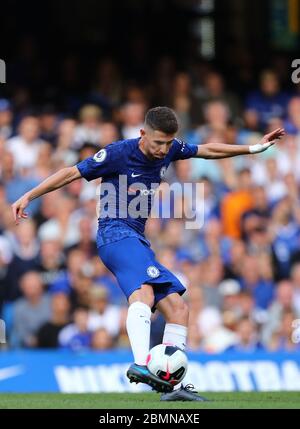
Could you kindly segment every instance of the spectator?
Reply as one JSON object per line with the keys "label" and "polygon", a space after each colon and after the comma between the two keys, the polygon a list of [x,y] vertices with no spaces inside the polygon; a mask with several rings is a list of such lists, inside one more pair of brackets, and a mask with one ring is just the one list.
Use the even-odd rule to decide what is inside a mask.
{"label": "spectator", "polygon": [[90,262],[86,262],[79,270],[77,274],[73,278],[72,287],[70,293],[70,297],[72,308],[76,308],[78,306],[83,306],[88,308],[90,304],[90,290],[94,283],[94,272],[92,264]]}
{"label": "spectator", "polygon": [[119,140],[119,134],[118,130],[116,126],[113,122],[110,122],[106,121],[101,124],[100,129],[101,134],[100,143],[101,147],[105,147],[113,142],[115,142]]}
{"label": "spectator", "polygon": [[199,332],[202,338],[201,348],[204,352],[211,353],[220,353],[226,350],[230,346],[236,343],[237,340],[236,335],[232,330],[225,327],[222,319],[222,315],[216,308],[212,307],[207,307],[199,314],[198,321],[198,326]]}
{"label": "spectator", "polygon": [[40,128],[40,137],[44,140],[48,142],[53,146],[56,143],[57,135],[58,118],[55,106],[49,104],[42,107],[41,112],[39,116]]}
{"label": "spectator", "polygon": [[63,292],[67,294],[71,293],[74,286],[74,283],[78,277],[82,274],[83,267],[86,262],[86,258],[83,252],[79,250],[75,249],[70,251],[67,258],[67,267],[66,271],[64,271],[62,275],[57,278],[50,286],[50,292],[54,293],[58,292]]}
{"label": "spectator", "polygon": [[268,310],[268,317],[266,322],[263,327],[262,332],[262,340],[265,345],[270,344],[272,336],[275,332],[279,332],[280,328],[280,321],[283,320],[283,313],[294,313],[299,319],[300,314],[297,310],[293,298],[294,291],[292,283],[288,280],[283,280],[278,284],[276,294],[276,299],[273,301]]}
{"label": "spectator", "polygon": [[296,313],[300,315],[300,263],[298,262],[292,266],[291,273],[291,280],[293,284],[293,289],[294,293],[293,300],[294,306]]}
{"label": "spectator", "polygon": [[47,194],[41,197],[40,202],[39,211],[35,216],[35,220],[38,228],[44,223],[48,220],[55,217],[56,213],[56,204],[55,204],[58,198],[62,196],[62,192],[61,190],[57,190],[57,191],[50,193]]}
{"label": "spectator", "polygon": [[268,345],[269,350],[273,351],[282,352],[300,351],[300,343],[296,344],[293,340],[293,322],[297,319],[296,314],[291,311],[284,311],[281,319],[279,328],[274,332]]}
{"label": "spectator", "polygon": [[206,104],[204,110],[204,115],[205,123],[199,127],[196,131],[194,138],[196,144],[203,144],[209,140],[212,136],[217,142],[219,138],[220,139],[224,138],[227,127],[229,123],[230,116],[230,112],[227,104],[221,101],[211,101]]}
{"label": "spectator", "polygon": [[4,303],[4,300],[6,292],[8,288],[7,274],[9,265],[12,259],[12,251],[10,245],[10,244],[6,238],[0,235],[0,317],[1,319],[2,311],[2,307]]}
{"label": "spectator", "polygon": [[74,310],[73,316],[73,322],[62,329],[59,334],[58,339],[60,347],[69,350],[79,352],[85,351],[91,347],[92,337],[92,332],[88,328],[88,311],[86,307],[79,307]]}
{"label": "spectator", "polygon": [[21,277],[26,273],[33,270],[36,271],[38,263],[39,248],[39,244],[36,238],[36,230],[34,222],[29,219],[25,222],[23,222],[15,228],[12,234],[8,237],[13,251],[13,257],[9,266],[8,275],[7,273],[9,287],[6,291],[6,299],[10,301],[14,300],[20,296],[21,292],[19,288],[19,282]]}
{"label": "spectator", "polygon": [[203,228],[203,237],[200,236],[200,246],[202,247],[201,254],[207,257],[210,256],[220,257],[225,264],[228,260],[228,252],[231,246],[231,240],[223,236],[222,231],[222,225],[220,221],[215,218],[211,219],[206,221],[205,228]]}
{"label": "spectator", "polygon": [[95,285],[90,288],[89,292],[90,300],[90,306],[91,310],[89,312],[88,326],[91,331],[95,331],[103,327],[112,338],[116,338],[120,332],[121,314],[121,308],[116,306],[111,305],[108,301],[108,293],[105,287],[99,285]]}
{"label": "spectator", "polygon": [[268,158],[265,163],[265,172],[266,176],[264,180],[263,180],[267,194],[268,199],[271,204],[274,205],[277,203],[287,195],[288,191],[286,186],[282,179],[282,176],[279,169],[278,162],[273,158]]}
{"label": "spectator", "polygon": [[253,353],[264,350],[263,346],[258,339],[258,333],[255,324],[252,320],[247,318],[242,318],[244,319],[240,320],[237,326],[237,343],[227,348],[226,351],[230,352],[249,353]]}
{"label": "spectator", "polygon": [[51,173],[53,170],[52,165],[52,161],[51,157],[52,153],[52,148],[50,144],[51,143],[45,142],[40,145],[39,153],[37,159],[35,168],[33,173],[35,177],[39,180],[43,180],[47,178]]}
{"label": "spectator", "polygon": [[257,317],[257,315],[255,307],[255,302],[253,296],[250,292],[245,291],[241,291],[238,296],[238,299],[237,312],[240,319],[245,318],[250,319],[258,323],[260,321]]}
{"label": "spectator", "polygon": [[293,206],[290,198],[286,197],[277,203],[273,210],[272,223],[272,247],[276,272],[276,278],[280,280],[289,277],[292,261],[292,254],[296,252],[299,246],[300,230],[299,225],[296,221],[293,215]]}
{"label": "spectator", "polygon": [[[38,180],[31,176],[19,174],[21,173],[16,170],[13,154],[9,151],[5,150],[2,156],[1,163],[1,171],[2,179],[4,183],[5,187],[6,198],[7,202],[11,204],[19,198],[25,193],[29,191],[33,187],[38,185]],[[37,213],[40,207],[40,201],[34,200],[28,208],[28,214],[33,215]]]}
{"label": "spectator", "polygon": [[136,138],[140,136],[140,130],[143,128],[144,118],[146,108],[143,103],[129,103],[124,105],[121,111],[121,115],[123,126],[122,124],[121,132],[124,139],[129,139]]}
{"label": "spectator", "polygon": [[10,102],[6,99],[1,98],[0,101],[0,138],[7,139],[8,139],[12,136],[13,132],[12,124],[13,116],[12,107]]}
{"label": "spectator", "polygon": [[51,239],[55,238],[56,239],[59,237],[64,248],[65,247],[69,247],[73,245],[78,243],[79,239],[79,235],[78,231],[77,226],[74,222],[74,210],[76,206],[76,200],[69,196],[63,196],[60,194],[54,202],[54,217],[50,219],[46,222],[41,225],[38,231],[38,235],[40,240]]}
{"label": "spectator", "polygon": [[247,114],[255,115],[255,119],[263,132],[271,119],[277,117],[284,119],[289,98],[285,92],[281,91],[279,79],[276,73],[271,70],[266,70],[261,74],[260,81],[260,89],[249,94],[246,103],[246,110]]}
{"label": "spectator", "polygon": [[41,241],[39,259],[37,269],[41,276],[44,284],[47,289],[57,280],[62,276],[65,270],[65,257],[62,251],[61,242],[57,239],[51,239]]}
{"label": "spectator", "polygon": [[224,277],[224,274],[222,260],[218,257],[211,256],[206,262],[204,271],[202,274],[203,278],[202,283],[202,288],[205,302],[206,306],[211,307],[221,308],[222,298],[220,293],[219,286],[222,281]]}
{"label": "spectator", "polygon": [[284,125],[285,128],[288,134],[298,136],[300,133],[300,97],[294,97],[289,101],[288,108],[288,117]]}
{"label": "spectator", "polygon": [[243,260],[240,273],[241,273],[240,282],[243,290],[250,292],[253,296],[255,301],[255,305],[257,308],[266,310],[272,302],[274,295],[274,283],[270,280],[266,280],[262,277],[259,266],[258,258],[254,256],[247,255]]}
{"label": "spectator", "polygon": [[241,265],[244,258],[246,254],[246,247],[245,243],[241,240],[232,240],[231,245],[231,247],[228,252],[228,261],[226,265],[225,266],[225,277],[227,278],[231,278],[238,279]]}
{"label": "spectator", "polygon": [[40,328],[37,333],[37,347],[42,348],[58,348],[58,336],[60,331],[69,323],[70,304],[68,296],[62,293],[57,293],[52,296],[51,303],[51,311],[52,309],[51,319],[43,325]]}
{"label": "spectator", "polygon": [[103,285],[106,289],[108,293],[109,298],[109,302],[114,305],[124,305],[127,303],[122,292],[119,287],[115,278],[112,273],[108,270],[98,256],[95,256],[91,261],[93,269],[93,274],[95,283]]}
{"label": "spectator", "polygon": [[234,312],[239,317],[240,307],[239,308],[240,301],[240,295],[241,289],[240,285],[238,281],[233,279],[227,279],[220,282],[219,287],[219,293],[221,296],[221,309],[224,311],[229,311]]}
{"label": "spectator", "polygon": [[91,258],[97,254],[97,248],[95,240],[95,236],[92,221],[89,217],[85,216],[80,219],[78,223],[79,233],[79,241],[68,249],[71,250],[75,248],[81,250],[85,254],[87,259]]}
{"label": "spectator", "polygon": [[177,74],[174,79],[172,95],[172,100],[171,104],[173,107],[181,124],[180,132],[179,136],[183,138],[186,132],[190,129],[191,123],[191,88],[191,80],[189,74],[181,72]]}
{"label": "spectator", "polygon": [[121,72],[117,64],[113,60],[112,58],[102,58],[96,66],[95,71],[95,77],[91,93],[90,93],[88,98],[91,102],[96,104],[101,107],[104,111],[106,117],[111,113],[112,107],[119,104],[121,100],[122,88],[124,83],[121,78]]}
{"label": "spectator", "polygon": [[91,348],[94,350],[98,351],[109,350],[113,348],[113,338],[105,328],[99,328],[93,333],[91,341]]}
{"label": "spectator", "polygon": [[241,230],[241,219],[244,213],[253,208],[252,184],[250,171],[246,169],[240,172],[239,175],[237,189],[230,193],[225,196],[222,202],[221,207],[221,216],[223,224],[224,230],[224,234],[228,236],[233,239],[237,239],[241,238],[242,231]]}
{"label": "spectator", "polygon": [[[253,215],[257,216],[257,222],[256,226],[262,227],[263,228],[267,228],[269,222],[271,217],[271,209],[270,204],[268,200],[266,191],[263,186],[255,186],[252,190],[253,200],[253,204],[252,209],[244,213],[243,220],[247,218],[248,216]],[[248,233],[243,229],[243,237],[246,238],[244,233]]]}
{"label": "spectator", "polygon": [[70,118],[61,121],[58,125],[56,145],[56,148],[53,154],[53,160],[57,169],[58,170],[66,166],[74,165],[77,160],[77,156],[76,152],[72,149],[74,146],[75,137],[76,121]]}
{"label": "spectator", "polygon": [[98,147],[101,136],[101,130],[100,126],[102,118],[102,111],[98,106],[94,105],[86,105],[82,107],[79,113],[79,118],[80,124],[76,128],[74,138],[74,149],[80,149],[86,141]]}
{"label": "spectator", "polygon": [[7,150],[13,154],[15,164],[18,171],[22,169],[29,169],[33,168],[36,164],[39,154],[40,146],[43,142],[39,137],[40,128],[38,119],[32,116],[28,116],[21,120],[19,127],[19,135],[16,136],[9,139],[6,146]]}
{"label": "spectator", "polygon": [[23,294],[23,297],[18,299],[13,306],[13,324],[10,339],[10,343],[13,348],[18,348],[23,347],[28,348],[37,347],[37,333],[43,324],[49,321],[51,317],[51,312],[50,299],[48,295],[44,293],[42,280],[39,274],[32,271],[25,274],[20,281],[20,288]]}

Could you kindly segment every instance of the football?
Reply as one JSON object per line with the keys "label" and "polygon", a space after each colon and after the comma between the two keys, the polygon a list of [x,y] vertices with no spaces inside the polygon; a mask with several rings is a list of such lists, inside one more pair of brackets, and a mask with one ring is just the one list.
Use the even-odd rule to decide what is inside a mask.
{"label": "football", "polygon": [[187,356],[182,350],[177,347],[161,344],[152,348],[149,352],[147,359],[147,365],[150,372],[163,380],[170,382],[174,386],[182,381],[186,374],[188,365],[188,361]]}

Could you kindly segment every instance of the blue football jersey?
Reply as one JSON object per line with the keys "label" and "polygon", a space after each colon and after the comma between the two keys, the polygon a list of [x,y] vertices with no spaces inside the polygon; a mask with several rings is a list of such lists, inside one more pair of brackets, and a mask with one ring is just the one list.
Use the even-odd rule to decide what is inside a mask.
{"label": "blue football jersey", "polygon": [[155,191],[161,182],[171,162],[192,158],[197,154],[198,146],[185,143],[177,139],[174,140],[167,156],[163,159],[151,160],[140,150],[139,145],[140,138],[115,142],[100,150],[97,154],[78,163],[77,167],[82,177],[90,181],[101,177],[100,208],[98,239],[98,246],[130,236],[143,235],[146,221],[150,213]]}

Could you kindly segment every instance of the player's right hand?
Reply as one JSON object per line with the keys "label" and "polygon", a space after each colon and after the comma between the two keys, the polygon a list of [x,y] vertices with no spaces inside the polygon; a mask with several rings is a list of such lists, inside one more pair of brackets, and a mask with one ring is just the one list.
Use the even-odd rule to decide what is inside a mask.
{"label": "player's right hand", "polygon": [[27,197],[26,194],[19,199],[13,204],[12,203],[12,208],[14,220],[17,226],[19,223],[19,221],[21,218],[26,219],[28,216],[28,214],[24,212],[25,209],[28,205],[30,201],[28,195]]}
{"label": "player's right hand", "polygon": [[270,147],[274,145],[280,139],[285,136],[285,131],[283,128],[279,128],[274,131],[264,136],[263,140],[258,144],[249,146],[249,151],[252,155],[253,154],[261,153],[265,151]]}

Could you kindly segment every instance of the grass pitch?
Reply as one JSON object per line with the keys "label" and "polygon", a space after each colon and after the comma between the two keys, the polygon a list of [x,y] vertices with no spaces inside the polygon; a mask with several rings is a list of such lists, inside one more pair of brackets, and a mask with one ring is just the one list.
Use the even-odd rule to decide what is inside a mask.
{"label": "grass pitch", "polygon": [[0,394],[0,409],[107,409],[210,409],[300,409],[300,392],[284,392],[260,393],[256,392],[246,393],[235,392],[237,393],[206,393],[202,395],[211,401],[204,403],[198,402],[160,402],[160,395],[155,393],[143,393],[131,394],[127,393],[85,394]]}

